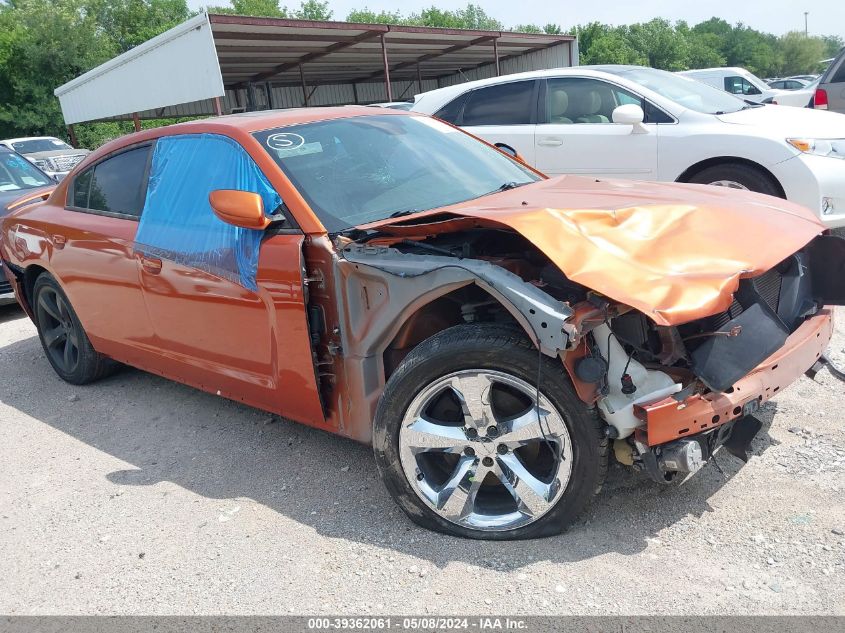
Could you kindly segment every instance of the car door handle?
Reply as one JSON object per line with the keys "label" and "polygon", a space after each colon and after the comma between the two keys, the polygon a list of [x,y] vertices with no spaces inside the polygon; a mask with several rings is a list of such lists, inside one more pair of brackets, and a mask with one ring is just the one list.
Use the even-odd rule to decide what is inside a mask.
{"label": "car door handle", "polygon": [[55,248],[60,250],[63,249],[66,243],[66,239],[64,235],[58,234],[53,234],[52,237],[52,241]]}
{"label": "car door handle", "polygon": [[543,138],[538,141],[538,145],[552,147],[557,147],[563,145],[563,140],[558,138]]}
{"label": "car door handle", "polygon": [[156,275],[160,273],[162,269],[162,260],[158,258],[153,258],[142,255],[140,258],[143,269],[150,274]]}

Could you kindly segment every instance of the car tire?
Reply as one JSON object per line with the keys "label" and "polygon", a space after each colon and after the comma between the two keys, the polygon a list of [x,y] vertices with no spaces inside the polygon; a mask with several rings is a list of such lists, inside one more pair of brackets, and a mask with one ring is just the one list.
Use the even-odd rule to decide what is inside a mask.
{"label": "car tire", "polygon": [[740,163],[723,163],[705,169],[693,175],[687,182],[698,184],[706,184],[746,190],[783,198],[783,194],[774,179],[758,168]]}
{"label": "car tire", "polygon": [[[561,362],[541,355],[519,329],[493,324],[470,324],[452,327],[429,338],[413,349],[390,377],[378,405],[373,428],[373,447],[378,470],[390,494],[411,520],[423,527],[459,537],[498,540],[528,539],[559,534],[572,524],[603,484],[608,465],[609,443],[598,415],[578,398]],[[459,426],[437,426],[439,434],[444,428],[456,444],[468,443],[492,451],[486,444],[500,440],[503,444],[519,436],[508,425],[542,410],[548,433],[502,455],[500,443],[492,457],[482,457],[482,449],[468,455],[465,449],[451,448],[449,453],[431,452],[433,464],[421,465],[421,453],[414,453],[400,436],[416,432],[418,418],[414,418],[415,404],[444,380],[466,380],[490,380],[488,390],[462,408],[458,397],[449,423]],[[451,496],[440,511],[435,509],[444,490],[459,495],[457,505],[467,509],[472,489],[472,513],[447,514]],[[477,402],[489,407],[490,414],[475,432],[471,430],[466,406],[478,414]],[[546,458],[545,478],[534,474],[514,479],[513,474],[538,466],[541,454]],[[429,480],[428,468],[444,463],[441,482]],[[490,426],[483,431],[479,428],[493,419],[499,424],[501,435],[490,438]],[[459,481],[461,466],[452,466],[448,459],[460,464],[472,462],[470,475]],[[528,405],[521,416],[499,418],[510,405],[515,412]],[[446,387],[439,398],[455,399],[452,387]],[[531,436],[534,424],[526,424],[517,431]],[[494,468],[481,475],[485,458],[490,460]],[[536,495],[527,488],[538,483],[543,495]],[[564,484],[561,473],[567,460],[567,478]],[[435,504],[430,495],[440,485]],[[535,407],[537,391],[543,408]],[[441,418],[448,417],[448,401]],[[480,436],[469,440],[471,432]],[[502,517],[514,517],[507,523]],[[533,454],[533,462],[525,458]]]}
{"label": "car tire", "polygon": [[36,280],[33,287],[33,310],[40,341],[48,360],[55,371],[66,382],[76,385],[83,385],[97,380],[112,372],[118,366],[115,362],[97,352],[93,347],[67,297],[55,279],[47,273],[42,273]]}

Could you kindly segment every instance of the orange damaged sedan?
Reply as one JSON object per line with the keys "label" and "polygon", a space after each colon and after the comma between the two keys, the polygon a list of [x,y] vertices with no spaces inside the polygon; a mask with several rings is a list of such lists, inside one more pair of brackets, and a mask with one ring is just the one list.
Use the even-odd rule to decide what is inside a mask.
{"label": "orange damaged sedan", "polygon": [[742,459],[761,424],[754,416],[760,405],[806,372],[821,369],[832,332],[832,306],[845,304],[845,240],[829,234],[810,211],[783,200],[743,191],[696,185],[640,183],[568,176],[548,179],[510,155],[438,120],[415,114],[357,106],[254,113],[192,122],[125,136],[88,155],[46,200],[23,201],[1,222],[0,255],[18,300],[34,321],[48,360],[62,380],[87,384],[125,364],[374,446],[376,464],[391,495],[414,522],[431,529],[471,538],[514,539],[554,535],[570,524],[602,485],[610,455],[663,483],[692,475],[720,448]]}

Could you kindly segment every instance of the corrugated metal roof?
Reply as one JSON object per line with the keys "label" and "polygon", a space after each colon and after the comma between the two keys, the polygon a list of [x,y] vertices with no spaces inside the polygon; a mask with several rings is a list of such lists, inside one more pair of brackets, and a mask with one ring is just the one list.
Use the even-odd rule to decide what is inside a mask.
{"label": "corrugated metal roof", "polygon": [[[316,105],[370,102],[409,98],[415,93],[443,85],[495,75],[497,62],[501,73],[573,65],[573,36],[334,22],[324,22],[209,14],[201,14],[56,89],[67,124],[102,119],[125,119],[137,112],[143,118],[215,114],[215,97],[222,97],[223,110],[293,106]],[[390,96],[386,89],[385,58],[390,78]],[[268,103],[268,86],[273,102]]]}

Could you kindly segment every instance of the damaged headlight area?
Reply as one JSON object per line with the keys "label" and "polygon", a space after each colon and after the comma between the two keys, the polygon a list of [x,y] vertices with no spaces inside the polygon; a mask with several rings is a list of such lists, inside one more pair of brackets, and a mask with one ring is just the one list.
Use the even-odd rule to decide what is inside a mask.
{"label": "damaged headlight area", "polygon": [[[659,327],[639,311],[626,312],[593,327],[572,366],[576,380],[595,385],[597,407],[608,425],[608,434],[614,441],[618,461],[641,467],[658,481],[667,481],[675,475],[696,472],[721,446],[744,461],[751,441],[761,427],[753,415],[765,401],[821,361],[832,331],[829,306],[845,304],[845,240],[824,234],[764,274],[742,280],[727,311],[674,327]],[[842,375],[833,367],[833,376]]]}

